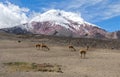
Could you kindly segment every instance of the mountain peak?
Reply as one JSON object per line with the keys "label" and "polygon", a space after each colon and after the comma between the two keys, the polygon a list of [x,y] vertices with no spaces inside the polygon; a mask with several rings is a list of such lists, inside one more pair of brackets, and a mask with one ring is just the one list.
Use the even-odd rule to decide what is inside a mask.
{"label": "mountain peak", "polygon": [[[82,18],[80,14],[75,13],[71,12],[67,12],[62,10],[57,10],[51,9],[53,10],[50,10],[46,12],[36,16],[27,23],[19,26],[21,27],[25,30],[34,34],[40,34],[49,35],[60,36],[75,37],[82,37],[93,38],[91,37],[100,38],[107,38],[108,36],[108,32],[105,31],[105,30],[98,27],[92,24],[87,22]],[[12,29],[14,33],[15,32],[16,32],[16,28],[13,28]],[[17,30],[19,29],[18,27]],[[14,30],[15,29],[15,31]]]}
{"label": "mountain peak", "polygon": [[69,23],[68,20],[69,20],[79,23],[77,24],[81,24],[85,22],[83,18],[82,18],[80,14],[75,13],[71,12],[67,12],[62,10],[57,10],[53,9],[51,10],[44,12],[46,13],[40,14],[40,15],[33,18],[30,22],[35,21],[41,22],[46,21],[56,22],[59,23],[59,22],[62,23]]}
{"label": "mountain peak", "polygon": [[61,16],[61,10],[57,10],[53,9],[51,10],[49,10],[44,13],[44,14],[48,14],[53,15],[53,14],[57,16]]}

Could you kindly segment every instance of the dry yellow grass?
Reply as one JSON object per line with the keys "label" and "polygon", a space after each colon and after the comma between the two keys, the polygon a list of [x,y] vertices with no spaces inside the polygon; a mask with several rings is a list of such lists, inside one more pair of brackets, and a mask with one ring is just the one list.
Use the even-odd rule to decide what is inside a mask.
{"label": "dry yellow grass", "polygon": [[[48,52],[46,52],[42,50],[37,50],[34,45],[36,44],[32,42],[27,42],[23,41],[20,43],[16,42],[18,41],[4,40],[0,40],[0,77],[120,77],[120,72],[119,74],[120,68],[120,62],[119,57],[120,59],[120,54],[119,50],[101,49],[94,49],[94,48],[87,52],[86,57],[86,59],[81,59],[80,56],[79,51],[80,47],[76,47],[77,52],[70,52],[66,47],[62,46],[57,46],[49,45],[49,46],[51,50]],[[49,72],[32,72],[34,71],[28,72],[11,72],[4,70],[7,68],[4,68],[3,63],[7,63],[9,62],[20,62],[37,63],[44,63],[57,64],[62,65],[62,69],[63,73]]]}
{"label": "dry yellow grass", "polygon": [[32,72],[30,71],[35,72],[39,72],[37,71],[44,72],[57,72],[62,73],[61,66],[60,65],[56,65],[55,63],[55,65],[53,64],[45,63],[41,64],[33,63],[19,62],[9,62],[7,63],[3,63],[6,68],[7,71],[10,72]]}

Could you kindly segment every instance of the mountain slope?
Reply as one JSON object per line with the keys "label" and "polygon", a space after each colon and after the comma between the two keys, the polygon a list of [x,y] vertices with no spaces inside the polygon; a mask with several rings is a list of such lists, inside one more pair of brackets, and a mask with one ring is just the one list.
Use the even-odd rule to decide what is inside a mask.
{"label": "mountain slope", "polygon": [[31,34],[31,32],[26,29],[28,28],[25,28],[26,23],[25,25],[21,25],[9,28],[6,28],[0,29],[1,32],[4,32],[14,34]]}
{"label": "mountain slope", "polygon": [[112,32],[111,35],[112,38],[115,39],[120,39],[120,31],[115,31],[117,32]]}
{"label": "mountain slope", "polygon": [[67,12],[58,10],[50,10],[40,15],[35,17],[29,21],[30,26],[33,28],[30,32],[37,34],[53,35],[60,36],[75,37],[91,37],[100,38],[98,37],[106,38],[107,31],[104,30],[94,25],[87,22],[79,15],[71,12]]}

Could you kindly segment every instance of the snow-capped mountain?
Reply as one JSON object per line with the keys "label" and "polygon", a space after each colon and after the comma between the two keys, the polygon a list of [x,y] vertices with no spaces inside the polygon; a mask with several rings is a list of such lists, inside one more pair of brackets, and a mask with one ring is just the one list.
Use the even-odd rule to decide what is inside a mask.
{"label": "snow-capped mountain", "polygon": [[[50,10],[46,12],[37,16],[33,17],[28,23],[17,26],[17,28],[15,27],[10,30],[14,30],[15,30],[19,28],[20,28],[25,31],[26,34],[26,32],[30,33],[28,32],[35,34],[40,34],[49,35],[60,36],[75,37],[80,37],[95,38],[111,38],[112,34],[109,33],[103,29],[102,29],[99,27],[93,24],[87,22],[82,18],[80,14],[73,13],[71,12],[67,12],[59,10]],[[15,31],[11,31],[13,32]]]}
{"label": "snow-capped mountain", "polygon": [[59,10],[50,10],[46,12],[38,16],[37,16],[32,19],[31,19],[29,23],[36,22],[49,22],[55,24],[60,25],[66,28],[70,28],[69,25],[69,24],[73,24],[72,25],[75,29],[79,29],[79,28],[81,25],[82,24],[86,23],[87,24],[95,26],[92,24],[88,23],[85,21],[84,20],[80,15],[80,14],[73,13],[71,12],[67,12]]}
{"label": "snow-capped mountain", "polygon": [[80,14],[73,13],[71,12],[67,12],[59,10],[50,10],[42,14],[39,14],[41,15],[35,17],[29,21],[29,23],[33,29],[32,28],[31,32],[38,34],[53,35],[60,36],[78,37],[83,37],[81,36],[88,37],[97,37],[95,38],[103,37],[107,37],[105,36],[107,32],[104,30],[98,27],[97,26],[87,22],[82,18]]}

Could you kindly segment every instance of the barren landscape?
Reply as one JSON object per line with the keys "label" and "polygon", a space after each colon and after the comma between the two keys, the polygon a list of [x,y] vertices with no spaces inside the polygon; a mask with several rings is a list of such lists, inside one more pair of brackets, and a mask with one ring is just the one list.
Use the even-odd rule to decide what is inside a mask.
{"label": "barren landscape", "polygon": [[120,77],[120,7],[120,0],[0,0],[0,77]]}
{"label": "barren landscape", "polygon": [[[119,61],[120,55],[120,50],[118,49],[102,48],[98,48],[90,47],[88,51],[87,52],[86,57],[85,59],[81,59],[79,51],[79,49],[85,48],[86,47],[78,46],[74,46],[76,49],[76,51],[73,51],[69,50],[68,45],[68,44],[60,45],[56,43],[57,44],[51,43],[46,43],[47,45],[50,49],[49,51],[45,49],[39,49],[35,47],[36,44],[41,43],[42,40],[35,39],[37,40],[23,40],[23,38],[19,44],[18,39],[8,39],[1,39],[0,42],[0,77],[119,77],[120,75],[119,70],[120,72],[120,59]],[[61,67],[61,71],[63,72],[58,72],[52,71],[54,72],[45,71],[47,72],[39,71],[12,71],[5,67],[4,63],[8,63],[11,62],[18,62],[35,63],[39,64],[48,63],[54,65],[54,64],[62,66]]]}

